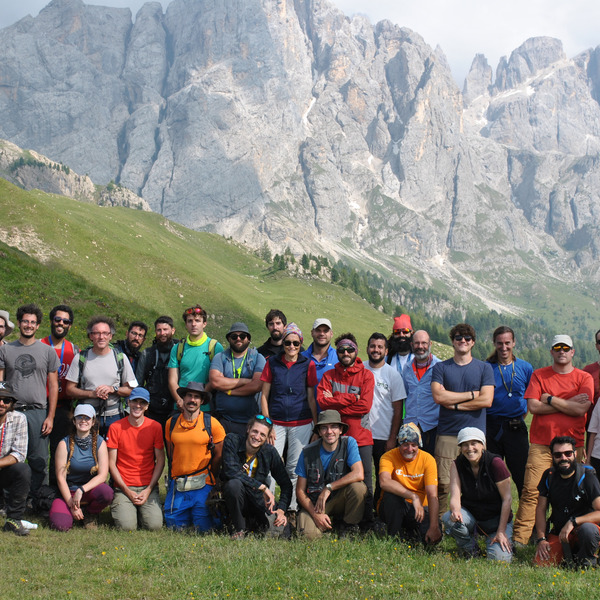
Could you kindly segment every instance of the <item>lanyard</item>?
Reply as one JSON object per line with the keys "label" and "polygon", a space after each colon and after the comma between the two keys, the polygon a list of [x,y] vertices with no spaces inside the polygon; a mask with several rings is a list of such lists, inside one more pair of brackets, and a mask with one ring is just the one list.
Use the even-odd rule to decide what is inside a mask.
{"label": "lanyard", "polygon": [[[60,356],[60,363],[61,367],[63,363],[64,352],[65,344],[65,340],[63,339]],[[51,336],[48,336],[48,339],[50,346],[54,348],[54,344],[53,344]]]}
{"label": "lanyard", "polygon": [[2,426],[2,435],[0,438],[0,457],[2,457],[2,448],[4,440],[6,429],[6,417],[5,420]]}
{"label": "lanyard", "polygon": [[246,352],[243,357],[239,367],[237,369],[235,366],[235,357],[232,356],[233,370],[234,379],[237,378],[241,378],[241,372],[247,356],[247,352]]}
{"label": "lanyard", "polygon": [[502,365],[498,362],[498,366],[503,385],[507,392],[509,398],[512,397],[513,382],[515,373],[515,364],[514,359],[511,364],[512,364],[512,369],[510,383],[510,390],[508,387],[504,378],[502,370]]}

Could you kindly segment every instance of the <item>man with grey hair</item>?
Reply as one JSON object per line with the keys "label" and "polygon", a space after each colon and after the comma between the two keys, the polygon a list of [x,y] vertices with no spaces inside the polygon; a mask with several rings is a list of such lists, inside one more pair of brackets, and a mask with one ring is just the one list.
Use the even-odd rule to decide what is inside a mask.
{"label": "man with grey hair", "polygon": [[586,415],[594,395],[594,387],[592,375],[574,367],[572,363],[575,352],[572,338],[567,335],[557,335],[553,338],[550,351],[553,361],[553,365],[534,370],[524,396],[527,401],[528,410],[533,416],[530,428],[530,446],[525,471],[524,483],[514,527],[514,537],[515,543],[524,545],[528,543],[535,523],[535,514],[538,498],[538,485],[545,470],[552,466],[552,455],[550,449],[550,443],[555,436],[571,436],[575,441],[578,463],[583,459]]}
{"label": "man with grey hair", "polygon": [[250,348],[251,334],[246,324],[242,322],[237,322],[232,324],[226,338],[230,347],[215,356],[210,363],[209,380],[212,389],[216,390],[215,401],[215,416],[223,426],[227,433],[236,433],[242,437],[246,435],[247,423],[259,410],[256,394],[260,392],[262,387],[261,375],[265,365],[265,359],[254,347]]}
{"label": "man with grey hair", "polygon": [[3,339],[8,336],[13,332],[14,328],[14,324],[10,320],[8,311],[0,310],[0,346],[8,343]]}
{"label": "man with grey hair", "polygon": [[101,316],[91,318],[87,325],[87,333],[93,347],[80,351],[74,358],[66,377],[68,394],[79,401],[93,406],[98,415],[100,426],[100,434],[105,437],[110,425],[124,416],[124,411],[121,399],[129,397],[131,392],[138,384],[128,359],[121,353],[116,351],[110,344],[115,331],[114,321],[110,318]]}

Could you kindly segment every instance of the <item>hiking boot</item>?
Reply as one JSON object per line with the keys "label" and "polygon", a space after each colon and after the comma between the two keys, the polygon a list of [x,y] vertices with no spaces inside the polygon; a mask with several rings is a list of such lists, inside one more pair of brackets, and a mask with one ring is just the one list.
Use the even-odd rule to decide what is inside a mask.
{"label": "hiking boot", "polygon": [[99,516],[96,514],[84,514],[83,525],[86,530],[97,530],[98,526]]}
{"label": "hiking boot", "polygon": [[245,531],[241,530],[234,533],[229,538],[233,541],[238,541],[243,539],[247,536],[246,535]]}
{"label": "hiking boot", "polygon": [[13,519],[11,518],[7,518],[2,531],[11,532],[18,536],[25,536],[29,535],[30,531],[24,527],[20,520]]}
{"label": "hiking boot", "polygon": [[286,517],[290,526],[291,531],[295,531],[297,526],[297,512],[293,510],[288,510],[286,513]]}

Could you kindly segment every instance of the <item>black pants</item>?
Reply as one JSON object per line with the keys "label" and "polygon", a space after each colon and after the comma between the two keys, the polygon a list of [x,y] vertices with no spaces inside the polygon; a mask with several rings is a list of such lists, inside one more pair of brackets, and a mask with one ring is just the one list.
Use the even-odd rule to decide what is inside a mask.
{"label": "black pants", "polygon": [[25,510],[26,506],[27,497],[29,493],[31,480],[31,471],[29,465],[25,463],[19,462],[0,469],[0,490],[5,491],[7,518],[17,519],[21,519]]}
{"label": "black pants", "polygon": [[269,524],[266,514],[266,509],[263,498],[261,493],[256,493],[247,486],[240,479],[231,479],[224,483],[223,488],[223,495],[229,514],[232,526],[235,532],[239,531],[260,530],[268,528]]}
{"label": "black pants", "polygon": [[49,436],[49,451],[50,455],[49,470],[49,485],[57,487],[56,479],[55,462],[55,456],[57,447],[60,441],[69,435],[72,416],[72,410],[68,407],[57,407],[53,424],[53,428]]}
{"label": "black pants", "polygon": [[364,482],[367,488],[367,494],[365,498],[365,508],[363,521],[367,522],[372,522],[374,518],[373,489],[373,473],[372,466],[373,446],[371,445],[358,447],[364,471]]}
{"label": "black pants", "polygon": [[505,461],[510,472],[520,497],[522,492],[529,447],[529,443],[528,432],[526,424],[522,419],[514,425],[511,425],[508,419],[503,420],[499,420],[488,418],[486,422],[486,432],[487,450],[493,453],[500,455]]}
{"label": "black pants", "polygon": [[430,525],[429,513],[426,507],[423,521],[419,523],[416,518],[413,504],[401,497],[388,492],[383,494],[383,498],[379,507],[379,516],[385,522],[389,536],[398,536],[404,539],[409,539],[425,543],[425,536]]}

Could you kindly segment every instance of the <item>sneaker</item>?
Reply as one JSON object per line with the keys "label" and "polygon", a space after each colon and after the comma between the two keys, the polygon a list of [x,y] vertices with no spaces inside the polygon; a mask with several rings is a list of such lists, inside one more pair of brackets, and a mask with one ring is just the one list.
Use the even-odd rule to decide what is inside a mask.
{"label": "sneaker", "polygon": [[25,536],[29,535],[30,531],[24,527],[21,521],[11,518],[7,518],[2,531],[11,532],[18,536]]}
{"label": "sneaker", "polygon": [[233,541],[238,541],[244,539],[246,535],[245,531],[241,530],[234,533],[229,538]]}

